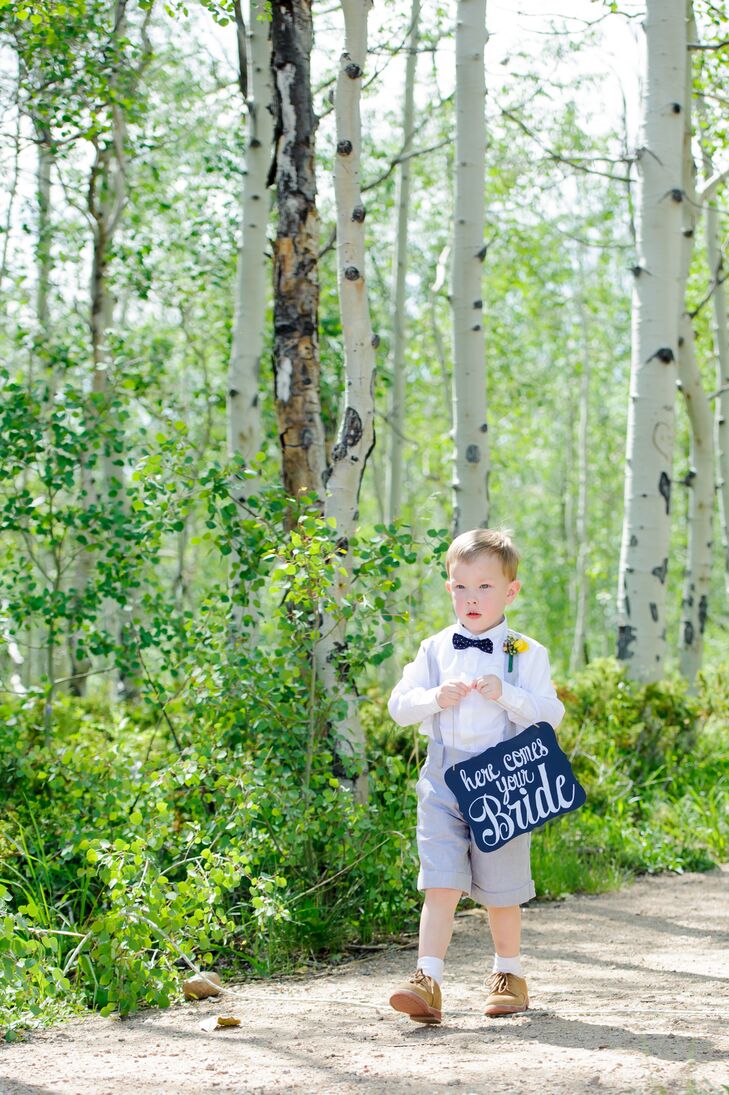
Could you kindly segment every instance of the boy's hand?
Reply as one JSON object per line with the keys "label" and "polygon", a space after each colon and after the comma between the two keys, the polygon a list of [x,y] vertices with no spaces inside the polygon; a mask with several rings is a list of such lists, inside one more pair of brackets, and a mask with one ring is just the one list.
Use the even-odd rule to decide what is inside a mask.
{"label": "boy's hand", "polygon": [[472,686],[462,681],[454,680],[445,681],[438,689],[435,697],[438,704],[441,708],[447,708],[452,707],[458,704],[464,696],[470,692]]}
{"label": "boy's hand", "polygon": [[472,688],[476,689],[483,698],[487,700],[498,700],[502,694],[502,681],[497,675],[490,674],[478,678],[472,682]]}

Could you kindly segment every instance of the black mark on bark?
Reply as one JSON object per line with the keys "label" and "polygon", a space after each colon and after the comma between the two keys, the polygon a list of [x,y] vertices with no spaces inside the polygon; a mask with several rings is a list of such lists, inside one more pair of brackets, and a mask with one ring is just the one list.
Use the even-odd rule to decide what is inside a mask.
{"label": "black mark on bark", "polygon": [[358,412],[353,408],[348,406],[345,411],[343,425],[337,442],[332,451],[332,457],[334,461],[344,459],[347,455],[348,451],[360,441],[363,433],[362,422]]}
{"label": "black mark on bark", "polygon": [[675,357],[673,351],[670,347],[662,347],[657,350],[648,360],[649,363],[654,358],[658,358],[659,361],[665,364],[669,364],[675,360]]}
{"label": "black mark on bark", "polygon": [[663,563],[658,567],[653,568],[651,573],[660,580],[661,584],[665,583],[668,566],[668,559],[664,557]]}
{"label": "black mark on bark", "polygon": [[621,625],[618,630],[618,651],[617,655],[619,660],[627,660],[633,657],[635,653],[629,648],[635,641],[636,637],[635,628],[629,625]]}

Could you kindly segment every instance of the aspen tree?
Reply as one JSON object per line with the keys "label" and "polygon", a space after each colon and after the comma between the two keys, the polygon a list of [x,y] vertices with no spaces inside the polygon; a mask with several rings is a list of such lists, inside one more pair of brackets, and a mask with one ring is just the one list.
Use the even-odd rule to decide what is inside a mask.
{"label": "aspen tree", "polygon": [[[38,277],[36,292],[36,313],[39,331],[42,338],[47,339],[50,332],[50,319],[49,298],[52,268],[51,187],[51,177],[53,161],[53,152],[50,134],[47,126],[36,124],[37,145],[38,153],[37,179],[38,223],[38,239],[36,252]],[[49,380],[53,386],[53,377],[49,375]]]}
{"label": "aspen tree", "polygon": [[278,216],[273,265],[274,305],[274,353],[275,398],[282,455],[284,488],[294,498],[303,491],[322,495],[325,464],[324,434],[319,395],[320,358],[318,328],[319,281],[318,268],[319,226],[314,152],[317,121],[313,109],[310,78],[310,58],[313,34],[311,0],[280,0],[272,5],[272,76],[274,93],[276,193]]}
{"label": "aspen tree", "polygon": [[452,294],[454,357],[454,411],[455,459],[453,484],[454,494],[454,532],[487,525],[489,508],[488,488],[489,458],[487,428],[485,360],[482,289],[482,264],[484,256],[484,201],[486,137],[484,51],[486,43],[486,0],[458,0],[456,18],[456,99],[455,196],[452,268]]}
{"label": "aspen tree", "polygon": [[[347,595],[351,584],[351,558],[348,541],[356,529],[360,488],[367,459],[374,445],[374,395],[375,357],[365,274],[364,208],[360,188],[361,140],[360,102],[362,77],[367,53],[367,18],[373,0],[342,0],[345,28],[345,47],[341,58],[335,94],[336,128],[336,150],[334,179],[337,214],[337,246],[338,284],[345,353],[345,383],[344,406],[327,481],[325,515],[335,520],[341,561],[332,595],[339,605]],[[337,728],[342,756],[349,759],[355,769],[354,791],[360,801],[367,796],[365,741],[355,696],[342,660],[346,655],[346,629],[344,620],[333,621],[324,614],[321,638],[317,645],[317,663],[328,697],[346,700],[346,711]]]}
{"label": "aspen tree", "polygon": [[[577,475],[578,483],[575,526],[577,553],[576,563],[575,610],[575,627],[570,662],[570,672],[574,673],[585,664],[585,654],[587,630],[587,569],[589,554],[589,545],[587,529],[589,461],[589,413],[591,362],[587,317],[584,299],[580,297],[578,301],[578,311],[582,340],[579,398],[577,450]],[[584,269],[581,263],[579,268],[580,280],[584,283]]]}
{"label": "aspen tree", "polygon": [[267,265],[266,255],[269,202],[266,185],[273,137],[270,24],[265,17],[265,4],[258,0],[249,0],[247,34],[243,28],[239,4],[236,0],[236,19],[239,30],[240,82],[248,116],[248,133],[241,207],[241,235],[237,258],[234,325],[228,376],[228,448],[230,456],[239,455],[249,466],[260,449],[261,431],[259,387],[259,367],[263,347],[266,307]]}
{"label": "aspen tree", "polygon": [[[90,283],[90,327],[93,371],[91,381],[95,414],[106,408],[111,392],[108,334],[113,325],[115,303],[109,280],[109,269],[115,237],[120,225],[129,196],[126,159],[127,125],[120,88],[121,77],[124,76],[124,94],[134,95],[153,53],[147,29],[155,6],[152,0],[144,15],[140,30],[140,59],[136,66],[127,68],[123,59],[115,60],[109,74],[109,116],[106,131],[93,136],[94,158],[90,169],[87,193],[87,211],[92,233],[92,265]],[[104,492],[109,493],[116,478],[121,478],[122,472],[114,465],[113,456],[106,446],[101,458],[102,481],[96,478],[91,465],[84,462],[80,468],[81,492],[87,506],[96,505]],[[71,673],[70,689],[75,694],[83,694],[91,663],[89,657],[77,657],[78,635],[70,635],[68,645]],[[127,0],[116,0],[110,37],[113,47],[124,51],[128,36]],[[74,578],[75,595],[82,596],[91,575],[92,558],[83,551],[79,556]],[[103,608],[107,629],[113,630],[112,614],[116,612],[116,606],[106,603]]]}
{"label": "aspen tree", "polygon": [[390,454],[388,508],[388,519],[391,523],[400,515],[404,437],[405,406],[406,283],[411,181],[411,164],[408,155],[412,149],[414,125],[414,98],[420,14],[420,0],[412,0],[407,50],[402,122],[402,160],[398,168],[398,186],[396,202],[397,216],[396,242],[394,260],[394,289],[392,319],[392,384],[389,420],[390,434]]}
{"label": "aspen tree", "polygon": [[[686,484],[689,493],[687,554],[684,577],[679,643],[681,673],[692,682],[702,663],[704,628],[707,620],[711,582],[714,496],[714,463],[711,408],[696,360],[693,319],[684,302],[680,319],[678,363],[679,380],[690,424],[690,466]],[[692,151],[692,100],[693,74],[690,54],[687,58],[684,103],[683,171],[683,233],[681,263],[682,292],[685,297],[692,260],[699,208]],[[688,40],[695,41],[697,37],[691,0],[687,12]]]}
{"label": "aspen tree", "polygon": [[712,287],[713,336],[716,359],[716,397],[714,420],[715,425],[716,479],[724,560],[725,590],[729,597],[729,333],[727,321],[727,300],[725,284],[726,272],[724,257],[720,243],[719,213],[716,204],[716,178],[706,144],[702,139],[702,160],[706,194],[705,236]]}
{"label": "aspen tree", "polygon": [[[248,117],[248,137],[241,201],[241,228],[236,270],[234,323],[228,374],[228,451],[230,457],[240,456],[247,467],[251,466],[261,446],[261,425],[259,376],[266,318],[266,294],[268,280],[267,233],[270,203],[267,188],[267,177],[271,159],[273,135],[270,28],[262,0],[249,0],[246,31],[239,0],[235,0],[234,7],[238,34],[239,82]],[[257,611],[248,590],[240,590],[240,556],[236,550],[230,555],[229,582],[232,596],[231,627],[233,642],[241,634],[244,612],[250,616]],[[256,483],[246,478],[243,493],[247,496],[256,489]],[[240,483],[233,483],[233,494],[240,496]]]}
{"label": "aspen tree", "polygon": [[627,435],[623,525],[618,592],[618,657],[627,662],[630,677],[645,682],[661,678],[666,648],[666,591],[673,464],[676,367],[680,306],[683,118],[687,45],[684,0],[647,0],[645,23],[646,64],[637,165],[636,237],[637,257],[634,274],[631,377]]}

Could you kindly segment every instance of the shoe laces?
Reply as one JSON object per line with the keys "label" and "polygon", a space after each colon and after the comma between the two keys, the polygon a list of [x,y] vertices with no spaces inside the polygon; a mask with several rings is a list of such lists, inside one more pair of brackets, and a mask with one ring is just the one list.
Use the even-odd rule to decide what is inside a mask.
{"label": "shoe laces", "polygon": [[498,972],[493,972],[489,979],[489,987],[492,992],[500,993],[509,992],[510,988],[508,979],[510,975],[506,973]]}
{"label": "shoe laces", "polygon": [[410,983],[419,984],[428,989],[430,989],[430,983],[432,979],[425,974],[422,969],[419,968],[414,975],[410,979]]}

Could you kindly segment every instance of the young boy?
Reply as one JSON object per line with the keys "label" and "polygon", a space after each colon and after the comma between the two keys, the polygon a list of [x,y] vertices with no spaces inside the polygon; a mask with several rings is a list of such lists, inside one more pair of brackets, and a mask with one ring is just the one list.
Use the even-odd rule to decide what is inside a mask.
{"label": "young boy", "polygon": [[414,976],[392,993],[389,1004],[418,1022],[441,1022],[441,982],[457,904],[464,893],[487,908],[495,955],[484,1014],[494,1016],[524,1011],[528,1006],[528,993],[520,959],[521,906],[536,894],[530,871],[530,834],[519,835],[493,852],[484,853],[475,845],[454,797],[443,780],[446,768],[502,741],[537,721],[545,721],[557,728],[565,711],[554,691],[547,650],[533,639],[524,636],[510,659],[504,646],[508,634],[505,611],[521,589],[516,577],[519,555],[506,532],[478,529],[458,535],[446,553],[447,588],[458,621],[422,642],[415,660],[407,666],[388,703],[391,716],[402,727],[420,722],[420,731],[429,737],[428,754],[416,788],[418,799],[417,837],[420,866],[417,887],[425,893],[420,923],[418,964]]}

